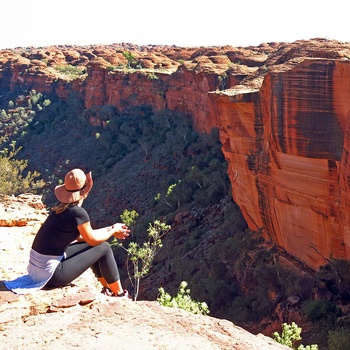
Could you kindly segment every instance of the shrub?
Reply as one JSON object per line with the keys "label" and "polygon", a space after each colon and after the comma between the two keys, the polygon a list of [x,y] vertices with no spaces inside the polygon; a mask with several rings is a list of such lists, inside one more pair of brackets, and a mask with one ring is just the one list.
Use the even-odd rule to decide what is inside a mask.
{"label": "shrub", "polygon": [[340,314],[340,310],[335,303],[325,300],[311,300],[304,303],[302,309],[303,312],[310,321],[316,323],[314,322],[324,321],[332,325],[334,324],[336,319]]}
{"label": "shrub", "polygon": [[327,287],[333,294],[338,295],[345,301],[349,301],[350,299],[349,291],[350,277],[350,265],[349,261],[338,259],[333,259],[333,258],[328,261],[328,264],[321,266],[319,270],[316,274],[318,279],[323,280]]}
{"label": "shrub", "polygon": [[124,57],[127,61],[128,68],[130,68],[132,64],[136,62],[136,57],[130,52],[127,51],[123,52],[123,54]]}
{"label": "shrub", "polygon": [[121,219],[123,223],[127,225],[129,227],[134,224],[139,215],[135,210],[130,211],[128,210],[124,210],[124,211],[120,216]]}
{"label": "shrub", "polygon": [[283,322],[281,336],[278,332],[274,332],[274,340],[281,344],[291,347],[292,349],[301,350],[317,350],[319,346],[315,344],[306,346],[306,347],[303,345],[299,345],[296,349],[295,345],[295,341],[301,340],[301,336],[300,336],[302,329],[296,325],[293,321],[291,325],[284,323]]}
{"label": "shrub", "polygon": [[205,315],[210,312],[208,307],[205,302],[198,302],[193,300],[190,295],[190,289],[186,289],[187,285],[187,281],[182,281],[179,286],[178,293],[175,297],[171,297],[171,295],[165,292],[164,288],[159,288],[159,296],[157,300],[162,306],[179,308],[192,313]]}
{"label": "shrub", "polygon": [[113,65],[111,65],[106,68],[106,69],[108,72],[112,72],[115,71],[116,67]]}
{"label": "shrub", "polygon": [[25,175],[25,170],[28,165],[28,160],[23,160],[13,159],[20,149],[10,152],[6,149],[0,153],[0,195],[17,195],[26,192],[36,192],[37,189],[42,188],[44,184],[43,180],[35,180],[41,175],[37,172],[32,172],[28,171]]}
{"label": "shrub", "polygon": [[76,66],[73,66],[69,64],[67,65],[60,65],[55,67],[55,70],[63,76],[64,76],[69,79],[74,79],[81,76],[85,74],[84,69],[80,67]]}
{"label": "shrub", "polygon": [[153,224],[149,224],[148,233],[148,241],[144,242],[141,246],[135,242],[130,243],[127,250],[130,261],[131,260],[133,267],[133,271],[134,287],[135,291],[134,296],[134,300],[136,300],[138,295],[140,279],[144,278],[148,274],[151,267],[154,259],[159,250],[161,249],[162,245],[161,238],[170,230],[170,226],[157,220]]}
{"label": "shrub", "polygon": [[344,327],[340,329],[332,331],[329,332],[328,341],[329,350],[347,350],[349,349],[350,339],[350,329]]}

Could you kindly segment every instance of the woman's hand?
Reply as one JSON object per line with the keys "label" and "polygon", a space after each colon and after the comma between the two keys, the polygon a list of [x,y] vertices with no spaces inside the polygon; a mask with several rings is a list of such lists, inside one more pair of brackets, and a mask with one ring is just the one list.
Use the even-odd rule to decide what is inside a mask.
{"label": "woman's hand", "polygon": [[130,231],[126,225],[122,223],[117,223],[113,225],[112,226],[112,230],[114,230],[113,236],[117,238],[118,239],[126,239],[129,235]]}
{"label": "woman's hand", "polygon": [[105,227],[98,229],[92,229],[90,221],[85,223],[78,226],[78,229],[80,234],[84,240],[86,242],[90,245],[93,246],[97,245],[103,242],[108,240],[110,237],[114,236],[119,239],[124,239],[129,236],[130,231],[126,225],[122,223],[117,223],[111,226]]}

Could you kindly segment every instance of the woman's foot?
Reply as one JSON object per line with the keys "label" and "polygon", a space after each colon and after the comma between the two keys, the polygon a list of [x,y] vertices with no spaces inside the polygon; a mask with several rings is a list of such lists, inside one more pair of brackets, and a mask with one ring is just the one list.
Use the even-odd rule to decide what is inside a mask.
{"label": "woman's foot", "polygon": [[109,288],[105,287],[103,287],[101,293],[107,296],[117,297],[119,298],[128,299],[132,299],[129,293],[125,288],[122,293],[116,294]]}
{"label": "woman's foot", "polygon": [[111,290],[107,287],[103,287],[101,291],[101,293],[107,296],[112,296],[116,295],[111,291],[113,290]]}
{"label": "woman's foot", "polygon": [[132,299],[130,295],[129,294],[129,293],[125,288],[124,291],[121,293],[117,295],[114,295],[120,298],[127,299]]}

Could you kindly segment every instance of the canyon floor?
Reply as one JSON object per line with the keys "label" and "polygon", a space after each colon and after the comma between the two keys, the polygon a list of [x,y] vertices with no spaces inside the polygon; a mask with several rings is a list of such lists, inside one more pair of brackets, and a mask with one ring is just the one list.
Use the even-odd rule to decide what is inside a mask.
{"label": "canyon floor", "polygon": [[[268,350],[289,349],[262,334],[254,335],[228,321],[207,316],[191,314],[182,310],[160,306],[157,301],[132,301],[105,296],[100,293],[100,287],[96,285],[92,272],[87,271],[71,285],[60,289],[42,290],[30,295],[17,295],[0,287],[0,340],[1,348],[34,350],[39,349],[98,349],[115,347],[119,349],[203,349]],[[37,197],[30,196],[13,197],[0,204],[0,250],[1,254],[0,273],[0,280],[8,280],[23,274],[26,270],[31,243],[38,228],[46,216],[46,209],[42,207]]]}

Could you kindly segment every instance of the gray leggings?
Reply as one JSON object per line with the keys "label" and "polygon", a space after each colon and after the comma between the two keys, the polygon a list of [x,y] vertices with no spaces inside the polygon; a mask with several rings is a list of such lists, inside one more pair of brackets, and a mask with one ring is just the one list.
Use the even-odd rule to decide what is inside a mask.
{"label": "gray leggings", "polygon": [[104,242],[96,246],[91,246],[85,242],[83,243],[74,243],[68,246],[66,252],[66,256],[59,264],[54,273],[54,274],[47,284],[46,287],[60,287],[68,284],[78,277],[90,267],[91,267],[94,273],[97,278],[103,277],[109,284],[117,281],[120,279],[118,267],[112,250],[108,242]]}

